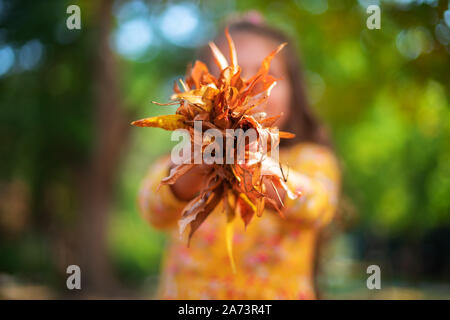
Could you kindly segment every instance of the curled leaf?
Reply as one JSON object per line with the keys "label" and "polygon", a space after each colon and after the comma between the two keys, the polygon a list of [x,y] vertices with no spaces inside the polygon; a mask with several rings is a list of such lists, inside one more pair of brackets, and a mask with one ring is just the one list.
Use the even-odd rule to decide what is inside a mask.
{"label": "curled leaf", "polygon": [[168,184],[174,184],[178,178],[186,173],[195,166],[193,165],[195,164],[182,164],[174,166],[170,171],[170,175],[166,177],[161,180],[161,184],[165,185]]}

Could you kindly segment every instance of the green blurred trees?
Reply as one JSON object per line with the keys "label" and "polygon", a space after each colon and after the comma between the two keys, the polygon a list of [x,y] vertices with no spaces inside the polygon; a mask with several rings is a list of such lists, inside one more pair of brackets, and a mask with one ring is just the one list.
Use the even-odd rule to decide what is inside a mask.
{"label": "green blurred trees", "polygon": [[[425,232],[450,223],[450,200],[449,44],[444,42],[450,33],[444,21],[444,11],[448,9],[448,1],[381,1],[381,30],[367,30],[364,1],[338,0],[305,0],[285,1],[253,0],[225,2],[216,0],[195,2],[202,18],[200,26],[222,26],[227,14],[257,9],[262,12],[269,23],[289,34],[301,54],[310,97],[314,108],[330,129],[343,170],[343,198],[357,214],[356,233],[369,233],[384,237],[396,235],[419,238]],[[43,281],[59,281],[66,259],[58,261],[53,252],[66,252],[70,257],[78,236],[74,227],[79,222],[82,198],[82,174],[92,156],[96,136],[95,115],[95,85],[92,74],[97,64],[95,57],[98,48],[96,2],[79,1],[82,12],[82,31],[69,31],[65,27],[67,1],[36,2],[3,0],[0,18],[0,45],[9,45],[17,50],[30,40],[37,39],[43,44],[44,56],[33,70],[22,70],[16,66],[7,74],[0,76],[0,156],[0,175],[2,207],[0,230],[0,272]],[[123,280],[140,285],[149,274],[157,274],[164,241],[162,234],[151,229],[139,216],[136,206],[136,197],[140,182],[150,163],[161,154],[170,150],[170,135],[156,129],[131,129],[129,139],[122,142],[127,147],[120,155],[123,160],[113,180],[113,213],[108,225],[108,253]],[[119,105],[124,113],[123,122],[171,110],[152,107],[150,100],[167,101],[170,94],[172,80],[184,74],[186,65],[195,58],[195,49],[175,46],[155,31],[160,39],[151,46],[143,59],[133,60],[116,55]],[[14,216],[10,199],[25,199],[27,213],[22,227],[13,232],[5,217]],[[143,14],[157,31],[161,13],[174,3],[162,1],[144,1],[149,11]],[[111,41],[122,22],[115,17]],[[17,190],[22,196],[8,198],[6,190]],[[114,1],[114,12],[128,1]],[[18,180],[24,187],[10,189]]]}
{"label": "green blurred trees", "polygon": [[[62,243],[52,242],[51,234],[64,234],[72,229],[78,212],[77,175],[90,150],[92,127],[90,123],[92,115],[91,109],[92,91],[89,81],[90,71],[86,65],[92,55],[92,46],[88,29],[81,31],[70,31],[65,28],[65,16],[66,5],[63,1],[42,3],[26,1],[2,1],[0,28],[2,32],[2,44],[12,46],[16,51],[16,63],[8,74],[2,76],[0,80],[0,116],[1,120],[0,167],[1,184],[6,191],[12,182],[18,180],[23,182],[28,195],[26,219],[16,235],[5,224],[1,230],[0,253],[2,257],[0,264],[0,271],[44,280],[55,279],[57,268],[52,258],[51,247]],[[22,70],[18,64],[17,50],[30,40],[37,40],[42,43],[43,53],[41,60],[35,68],[30,70]],[[3,218],[14,214],[6,209],[2,213]],[[14,204],[8,203],[7,208]]]}

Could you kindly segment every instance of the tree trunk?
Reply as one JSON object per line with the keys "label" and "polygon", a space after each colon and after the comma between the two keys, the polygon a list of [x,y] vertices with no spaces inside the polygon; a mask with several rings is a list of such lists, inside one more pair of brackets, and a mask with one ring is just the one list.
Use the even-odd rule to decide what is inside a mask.
{"label": "tree trunk", "polygon": [[90,160],[83,175],[82,190],[82,209],[79,239],[79,251],[81,264],[82,284],[82,294],[90,296],[105,296],[118,295],[114,291],[117,287],[108,259],[107,248],[107,226],[113,194],[114,179],[121,151],[125,145],[129,124],[120,103],[120,96],[118,90],[117,64],[109,45],[109,38],[112,22],[112,0],[101,0],[96,9],[96,24],[92,26],[96,31],[96,49],[93,70],[94,98],[94,112],[93,147]]}

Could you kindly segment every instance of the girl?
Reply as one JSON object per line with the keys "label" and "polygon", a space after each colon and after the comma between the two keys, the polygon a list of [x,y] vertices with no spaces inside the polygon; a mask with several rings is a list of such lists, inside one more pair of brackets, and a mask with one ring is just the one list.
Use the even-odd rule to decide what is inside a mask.
{"label": "girl", "polygon": [[[171,235],[164,261],[158,298],[165,299],[314,299],[314,265],[319,230],[332,220],[337,204],[340,177],[337,162],[329,147],[327,138],[322,128],[312,114],[306,100],[300,66],[291,46],[287,45],[273,60],[270,69],[270,74],[281,79],[274,88],[264,110],[269,116],[282,115],[277,124],[278,128],[297,134],[294,140],[282,140],[280,151],[280,162],[289,166],[288,185],[293,189],[301,191],[303,195],[299,199],[291,200],[278,190],[283,201],[285,220],[269,207],[261,218],[255,218],[245,230],[243,223],[236,223],[233,240],[234,256],[237,272],[233,274],[227,255],[225,236],[226,217],[219,206],[196,232],[188,248],[186,241],[179,238],[177,224],[182,209],[201,189],[206,170],[204,166],[195,167],[171,186],[164,186],[156,193],[160,180],[168,174],[171,163],[169,158],[160,159],[150,170],[142,186],[139,197],[139,204],[142,214],[154,227],[167,230]],[[288,42],[284,35],[262,24],[245,21],[233,24],[229,28],[237,49],[238,60],[245,77],[249,77],[257,72],[263,59],[282,42]],[[216,42],[223,53],[227,52],[225,38],[219,38]],[[279,201],[274,189],[267,188],[267,196]],[[201,59],[208,62],[214,71],[211,54]]]}

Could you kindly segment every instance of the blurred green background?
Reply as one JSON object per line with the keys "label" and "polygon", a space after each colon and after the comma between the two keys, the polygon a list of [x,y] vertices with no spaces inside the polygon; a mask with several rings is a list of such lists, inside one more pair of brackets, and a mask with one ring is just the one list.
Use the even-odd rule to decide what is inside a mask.
{"label": "blurred green background", "polygon": [[[0,298],[115,297],[151,298],[155,291],[165,240],[164,235],[148,226],[137,212],[136,196],[142,178],[151,162],[171,149],[170,135],[162,130],[133,128],[129,124],[132,120],[173,110],[152,105],[151,100],[166,102],[170,94],[173,80],[183,75],[187,64],[194,59],[198,48],[218,34],[229,18],[250,10],[260,11],[269,24],[286,32],[294,41],[304,64],[309,97],[314,109],[330,130],[343,171],[343,193],[337,219],[327,232],[321,251],[321,266],[318,280],[321,296],[327,298],[450,298],[450,115],[449,111],[450,75],[450,10],[448,1],[420,0],[359,1],[335,0],[146,1],[142,0],[49,1],[0,0]],[[66,269],[69,264],[81,265],[83,291],[76,293],[65,288]],[[371,264],[380,265],[382,272],[382,290],[374,292],[366,288],[366,267]],[[368,4],[378,4],[381,9],[381,30],[369,30],[366,26]],[[81,7],[81,31],[66,28],[67,7],[72,4]]]}

